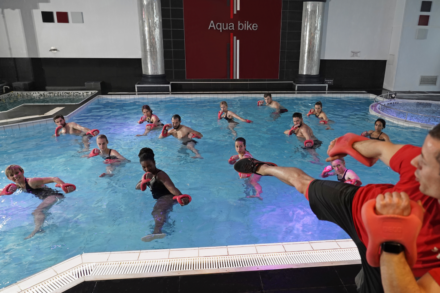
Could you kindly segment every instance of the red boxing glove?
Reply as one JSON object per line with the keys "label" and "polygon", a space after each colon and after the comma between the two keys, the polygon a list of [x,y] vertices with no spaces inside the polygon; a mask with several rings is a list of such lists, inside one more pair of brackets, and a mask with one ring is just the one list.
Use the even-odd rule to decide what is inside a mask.
{"label": "red boxing glove", "polygon": [[0,193],[0,196],[5,195],[11,195],[17,190],[17,186],[13,183],[9,183],[11,184],[6,185],[2,190]]}
{"label": "red boxing glove", "polygon": [[173,200],[177,200],[179,204],[183,206],[184,205],[185,205],[182,200],[184,198],[188,198],[189,200],[188,205],[192,200],[192,199],[190,195],[184,194],[183,195],[175,196],[174,195]]}
{"label": "red boxing glove", "polygon": [[171,126],[171,124],[167,124],[165,125],[164,125],[161,133],[162,137],[166,137],[168,136],[168,132],[167,127],[170,126]]}
{"label": "red boxing glove", "polygon": [[361,136],[366,137],[368,136],[368,131],[365,131],[361,133]]}
{"label": "red boxing glove", "polygon": [[104,159],[104,164],[109,164],[121,162],[120,161],[119,159],[106,159],[105,161]]}
{"label": "red boxing glove", "polygon": [[405,253],[406,259],[410,267],[413,267],[417,259],[417,237],[423,224],[423,210],[417,203],[411,200],[411,213],[409,216],[389,215],[377,215],[375,211],[376,199],[371,199],[364,204],[361,211],[362,218],[368,237],[368,242],[366,258],[370,266],[375,267],[380,267],[380,252],[381,244],[385,242],[396,242],[402,244],[405,248]]}
{"label": "red boxing glove", "polygon": [[253,174],[249,174],[239,173],[239,177],[242,179],[251,177],[252,175]]}
{"label": "red boxing glove", "polygon": [[231,156],[229,160],[228,159],[229,164],[234,165],[238,160],[237,155],[232,155],[234,156]]}
{"label": "red boxing glove", "polygon": [[322,172],[321,175],[322,178],[326,178],[330,175],[328,173],[332,171],[333,169],[333,167],[331,166],[326,166]]}
{"label": "red boxing glove", "polygon": [[[63,183],[65,184],[56,184],[55,187],[59,187],[66,193],[72,192],[76,190],[76,186],[72,184],[68,183]],[[70,191],[69,191],[69,187],[74,189]]]}
{"label": "red boxing glove", "polygon": [[289,136],[293,134],[296,129],[299,129],[297,128],[299,127],[294,125],[290,130],[288,134]]}
{"label": "red boxing glove", "polygon": [[222,119],[222,116],[223,112],[221,109],[218,113],[218,119]]}
{"label": "red boxing glove", "polygon": [[246,123],[253,123],[253,121],[246,119],[245,118]]}
{"label": "red boxing glove", "polygon": [[308,113],[307,114],[308,118],[310,115],[313,115],[315,110],[314,109],[310,109]]}
{"label": "red boxing glove", "polygon": [[88,158],[89,158],[100,155],[100,150],[96,148],[95,148],[89,153]]}
{"label": "red boxing glove", "polygon": [[195,138],[200,139],[203,138],[197,134],[193,133],[191,137],[191,138]]}
{"label": "red boxing glove", "polygon": [[323,124],[328,124],[328,121],[324,120],[320,120],[320,123]]}
{"label": "red boxing glove", "polygon": [[258,101],[257,104],[257,106],[262,106],[264,103],[264,101]]}
{"label": "red boxing glove", "polygon": [[353,148],[353,143],[361,141],[368,140],[368,138],[351,133],[348,133],[343,136],[339,137],[336,141],[335,145],[333,147],[328,153],[330,157],[341,155],[350,155],[358,161],[366,166],[370,167],[376,163],[378,159],[376,158],[369,158],[365,157],[358,152]]}
{"label": "red boxing glove", "polygon": [[56,126],[55,132],[55,136],[58,137],[59,136],[58,132],[64,127],[62,126],[58,126],[57,128]]}
{"label": "red boxing glove", "polygon": [[141,183],[141,191],[145,191],[147,187],[147,184],[153,179],[151,178],[147,178],[147,175],[152,173],[148,172],[146,173],[142,176]]}
{"label": "red boxing glove", "polygon": [[347,180],[343,183],[345,183],[357,186],[361,186],[362,184],[362,182],[358,180],[354,179],[351,179]]}
{"label": "red boxing glove", "polygon": [[[86,133],[86,135],[88,135],[95,136],[99,134],[99,130],[97,129],[93,129]],[[97,132],[97,134],[94,134],[94,132]]]}
{"label": "red boxing glove", "polygon": [[155,127],[157,126],[154,124],[150,124],[152,123],[148,124],[147,123],[146,127],[150,126],[150,130],[151,130]]}
{"label": "red boxing glove", "polygon": [[145,120],[145,116],[142,116],[138,122],[138,124],[142,124],[146,119]]}
{"label": "red boxing glove", "polygon": [[306,140],[304,143],[304,147],[307,148],[312,148],[314,144],[314,141],[312,140]]}

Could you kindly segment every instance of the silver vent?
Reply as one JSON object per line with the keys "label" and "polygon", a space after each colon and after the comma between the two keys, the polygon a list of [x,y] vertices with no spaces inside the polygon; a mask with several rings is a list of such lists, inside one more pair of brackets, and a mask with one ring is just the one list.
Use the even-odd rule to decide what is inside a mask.
{"label": "silver vent", "polygon": [[438,76],[421,76],[419,85],[431,85],[436,86],[437,84]]}
{"label": "silver vent", "polygon": [[418,30],[417,28],[416,35],[416,39],[420,40],[425,39],[427,39],[428,29],[423,29],[419,28]]}

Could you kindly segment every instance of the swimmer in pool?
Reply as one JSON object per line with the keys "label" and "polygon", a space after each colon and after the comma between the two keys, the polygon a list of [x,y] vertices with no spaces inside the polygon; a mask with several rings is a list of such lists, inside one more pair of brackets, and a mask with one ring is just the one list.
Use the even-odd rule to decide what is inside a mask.
{"label": "swimmer in pool", "polygon": [[[185,146],[195,154],[194,158],[198,158],[203,159],[199,153],[195,148],[195,144],[198,142],[193,139],[194,138],[202,139],[203,135],[201,133],[181,124],[181,117],[177,114],[172,117],[172,124],[167,124],[163,127],[162,132],[159,138],[164,138],[171,135],[180,140],[184,146]],[[168,129],[174,127],[170,130]]]}
{"label": "swimmer in pool", "polygon": [[[246,146],[246,141],[244,138],[240,137],[235,140],[235,149],[237,153],[237,155],[231,156],[230,160],[229,158],[229,163],[233,165],[236,162],[241,159],[246,158],[253,158],[249,151],[247,151]],[[262,192],[262,188],[260,184],[258,182],[260,179],[262,177],[256,174],[245,174],[239,173],[239,178],[244,179],[249,178],[249,183],[255,188],[256,194],[257,195],[247,196],[249,198],[257,198],[261,200],[263,200],[264,199],[260,196]]]}
{"label": "swimmer in pool", "polygon": [[[314,115],[318,118],[320,119],[320,123],[323,124],[328,124],[329,120],[325,112],[323,112],[322,107],[322,103],[319,101],[315,103],[314,109],[310,109],[310,110],[307,115],[307,116]],[[326,129],[330,129],[329,127]]]}
{"label": "swimmer in pool", "polygon": [[[79,136],[81,136],[85,147],[84,151],[87,151],[90,145],[90,141],[89,143],[90,138],[99,134],[99,132],[97,129],[93,129],[93,131],[90,129],[82,126],[74,122],[72,122],[66,123],[65,119],[63,115],[58,115],[53,118],[53,120],[57,126],[57,128],[60,127],[60,130],[57,131],[58,134],[71,134]],[[52,135],[55,136],[57,135]]]}
{"label": "swimmer in pool", "polygon": [[237,135],[236,131],[234,129],[238,124],[238,122],[234,121],[234,117],[235,118],[243,122],[250,123],[252,123],[252,121],[247,119],[244,119],[228,109],[228,105],[226,101],[222,101],[220,104],[221,109],[218,114],[218,118],[220,119],[224,118],[228,123],[228,127],[231,131],[232,132],[234,137],[238,136]]}
{"label": "swimmer in pool", "polygon": [[303,142],[304,146],[303,148],[306,149],[309,154],[313,156],[314,160],[312,163],[319,163],[318,155],[315,150],[317,148],[323,143],[314,136],[312,129],[308,125],[303,122],[302,114],[297,112],[292,115],[294,125],[292,128],[285,131],[284,133],[290,136],[290,135],[295,134],[300,141]]}
{"label": "swimmer in pool", "polygon": [[[56,187],[61,187],[65,193],[73,192],[76,189],[74,185],[66,183],[57,177],[29,178],[25,178],[23,168],[18,165],[10,165],[5,169],[5,174],[8,179],[14,182],[11,187],[9,187],[6,194],[11,194],[18,188],[25,192],[33,194],[38,198],[42,200],[42,203],[33,211],[32,215],[34,216],[35,228],[30,235],[28,235],[25,239],[32,238],[37,233],[42,231],[42,226],[46,217],[45,214],[57,201],[64,198],[64,195],[58,191],[50,188],[44,185],[50,183],[56,183]],[[0,194],[4,194],[4,189]]]}
{"label": "swimmer in pool", "polygon": [[154,199],[156,199],[156,203],[153,208],[152,215],[155,221],[155,225],[153,233],[143,237],[141,241],[149,242],[155,239],[160,239],[166,237],[166,234],[161,231],[167,219],[169,213],[173,210],[173,205],[177,203],[176,196],[180,197],[181,203],[179,202],[182,206],[189,204],[190,200],[188,197],[183,196],[179,189],[177,189],[168,175],[163,171],[157,168],[155,163],[153,150],[149,148],[142,148],[139,154],[141,166],[146,173],[143,178],[136,186],[136,189],[141,189],[143,179],[149,180],[146,184],[149,188]]}
{"label": "swimmer in pool", "polygon": [[99,149],[93,149],[87,157],[89,158],[100,155],[104,160],[104,164],[108,164],[106,168],[106,172],[101,174],[99,177],[103,177],[107,176],[110,177],[114,175],[113,172],[116,166],[122,164],[120,163],[129,162],[126,158],[119,154],[116,150],[108,148],[108,138],[102,134],[97,137],[96,141]]}
{"label": "swimmer in pool", "polygon": [[389,136],[381,131],[386,127],[386,123],[384,119],[378,118],[375,122],[375,130],[365,131],[361,134],[362,136],[369,137],[370,139],[382,141],[391,142]]}
{"label": "swimmer in pool", "polygon": [[158,116],[153,114],[153,112],[149,106],[147,105],[143,105],[142,108],[143,115],[138,122],[140,124],[144,123],[142,122],[146,122],[148,123],[145,128],[145,130],[143,134],[138,134],[135,136],[146,136],[151,130],[155,129],[159,129],[164,126],[163,125]]}
{"label": "swimmer in pool", "polygon": [[267,107],[269,107],[275,109],[274,115],[275,119],[278,118],[280,113],[284,113],[289,111],[278,102],[273,100],[271,95],[270,93],[266,93],[265,95],[264,93],[264,100],[262,100],[258,101],[258,106],[263,106],[265,101]]}
{"label": "swimmer in pool", "polygon": [[346,165],[344,158],[340,158],[331,162],[331,166],[327,166],[323,171],[321,175],[322,178],[325,178],[329,176],[337,175],[337,180],[344,183],[351,184],[356,186],[360,186],[363,184],[362,183],[359,177],[354,171],[347,169],[345,165]]}

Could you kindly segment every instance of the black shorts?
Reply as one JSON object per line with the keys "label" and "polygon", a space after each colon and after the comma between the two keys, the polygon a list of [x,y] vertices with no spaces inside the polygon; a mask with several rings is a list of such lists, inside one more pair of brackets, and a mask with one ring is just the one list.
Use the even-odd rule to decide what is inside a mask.
{"label": "black shorts", "polygon": [[280,113],[283,113],[288,112],[288,109],[280,109]]}
{"label": "black shorts", "polygon": [[193,142],[195,144],[199,143],[198,142],[192,139],[185,142],[182,142],[182,144],[186,146],[189,142]]}
{"label": "black shorts", "polygon": [[322,144],[322,141],[316,139],[315,141],[314,139],[314,143],[312,147],[311,148],[301,147],[304,149],[315,149],[319,148]]}
{"label": "black shorts", "polygon": [[355,243],[361,257],[364,280],[358,292],[367,293],[384,293],[382,286],[379,268],[374,268],[368,265],[366,258],[366,247],[361,241],[357,233],[354,223],[352,213],[352,204],[356,193],[360,187],[335,181],[319,180],[315,180],[310,183],[308,190],[309,203],[312,210],[318,219],[331,222],[336,224],[344,230],[351,238]]}

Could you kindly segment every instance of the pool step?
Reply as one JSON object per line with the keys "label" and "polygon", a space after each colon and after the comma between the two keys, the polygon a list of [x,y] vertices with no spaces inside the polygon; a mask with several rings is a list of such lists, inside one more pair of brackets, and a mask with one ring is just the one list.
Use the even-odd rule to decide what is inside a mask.
{"label": "pool step", "polygon": [[21,120],[36,118],[40,118],[46,116],[51,116],[56,113],[65,108],[63,107],[57,107],[47,112],[42,115],[37,115],[20,117],[16,118],[1,120],[1,122],[9,122]]}

